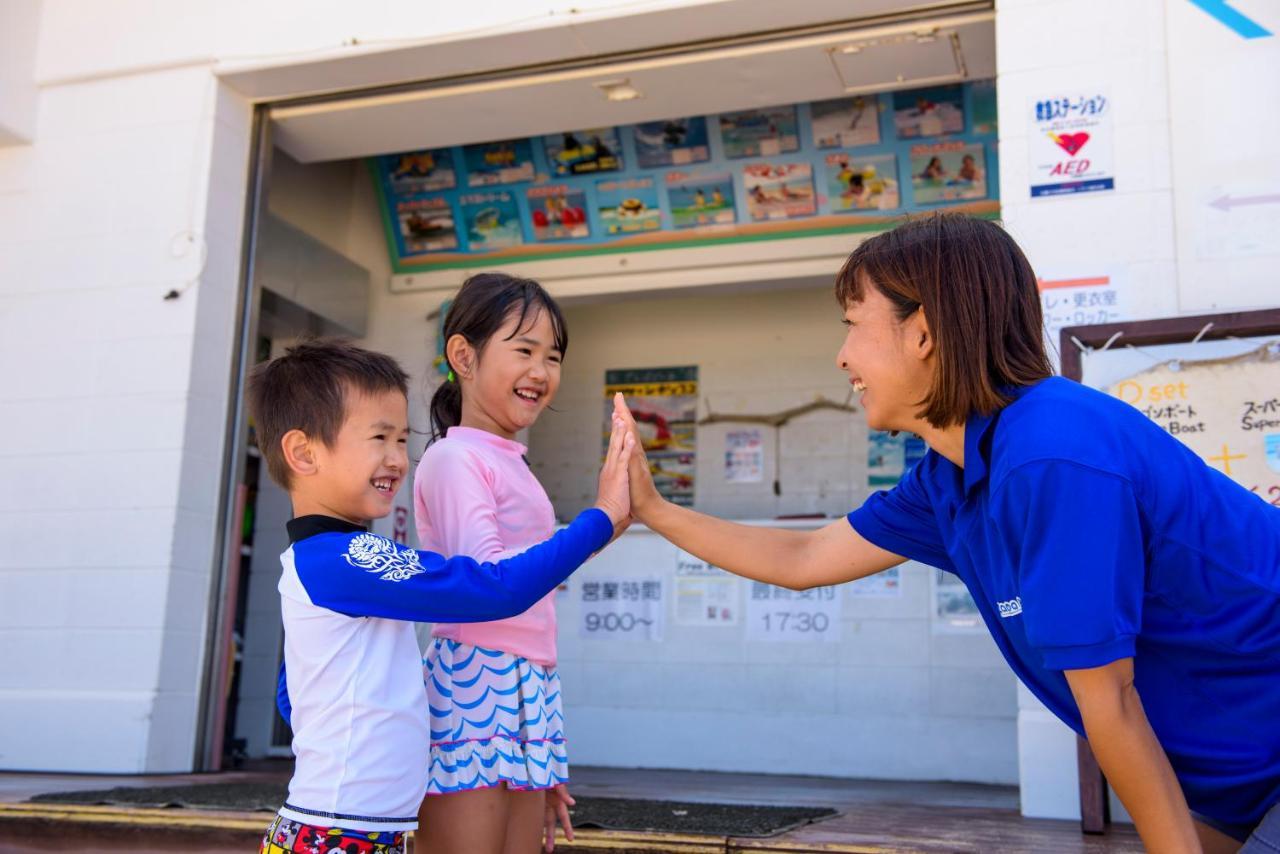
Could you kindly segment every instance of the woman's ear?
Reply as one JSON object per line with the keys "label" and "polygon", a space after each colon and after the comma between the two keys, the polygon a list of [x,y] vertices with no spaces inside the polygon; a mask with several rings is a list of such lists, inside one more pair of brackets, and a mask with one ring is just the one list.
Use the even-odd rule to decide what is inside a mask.
{"label": "woman's ear", "polygon": [[319,469],[318,460],[313,446],[310,440],[304,432],[298,429],[287,431],[281,439],[281,447],[286,464],[294,475],[304,477],[315,474]]}
{"label": "woman's ear", "polygon": [[926,360],[934,354],[935,342],[922,306],[920,306],[907,321],[907,342],[913,353],[921,360]]}
{"label": "woman's ear", "polygon": [[447,340],[445,350],[447,359],[459,378],[470,378],[474,371],[476,351],[462,334],[454,334]]}

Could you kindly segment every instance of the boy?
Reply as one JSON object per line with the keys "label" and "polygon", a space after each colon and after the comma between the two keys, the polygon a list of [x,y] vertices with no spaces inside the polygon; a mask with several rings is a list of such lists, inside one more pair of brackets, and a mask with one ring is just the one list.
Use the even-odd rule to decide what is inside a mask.
{"label": "boy", "polygon": [[289,492],[295,517],[287,525],[291,544],[282,557],[281,595],[285,637],[282,707],[290,709],[296,765],[286,801],[263,841],[262,852],[349,850],[393,854],[403,852],[404,831],[415,829],[417,811],[425,792],[429,754],[428,708],[413,622],[489,621],[518,615],[551,591],[626,524],[629,517],[627,458],[634,443],[616,426],[601,477],[598,503],[549,540],[498,564],[411,550],[366,531],[367,521],[386,516],[408,465],[407,375],[393,359],[340,341],[310,341],[254,369],[249,379],[249,405],[270,477]]}

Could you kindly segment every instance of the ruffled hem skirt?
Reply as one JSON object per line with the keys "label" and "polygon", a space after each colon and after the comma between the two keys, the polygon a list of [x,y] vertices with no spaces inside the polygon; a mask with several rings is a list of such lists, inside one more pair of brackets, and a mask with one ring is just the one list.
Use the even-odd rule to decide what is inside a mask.
{"label": "ruffled hem skirt", "polygon": [[545,790],[568,781],[568,762],[564,735],[559,674],[554,667],[543,667],[519,656],[434,637],[424,659],[424,678],[429,699],[431,740],[427,795],[437,795],[504,785],[513,790]]}

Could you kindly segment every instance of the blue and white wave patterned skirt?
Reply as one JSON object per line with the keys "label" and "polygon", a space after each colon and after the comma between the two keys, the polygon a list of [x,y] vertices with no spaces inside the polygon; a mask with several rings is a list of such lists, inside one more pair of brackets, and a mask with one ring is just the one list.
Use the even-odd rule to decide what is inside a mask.
{"label": "blue and white wave patterned skirt", "polygon": [[512,790],[547,789],[568,781],[568,767],[558,672],[515,655],[434,637],[424,659],[424,677],[430,706],[431,756],[427,794],[442,794],[505,785]]}

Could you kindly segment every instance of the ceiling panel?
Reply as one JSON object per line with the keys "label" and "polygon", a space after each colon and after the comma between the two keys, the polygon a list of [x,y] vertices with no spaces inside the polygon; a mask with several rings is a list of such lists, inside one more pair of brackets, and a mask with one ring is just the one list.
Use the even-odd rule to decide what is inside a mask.
{"label": "ceiling panel", "polygon": [[[957,68],[952,57],[952,36],[962,52],[968,80],[994,77],[994,27],[991,13],[977,13],[904,26],[868,29],[709,50],[566,71],[273,110],[278,144],[297,160],[307,162],[352,158],[391,152],[495,140],[838,97],[871,81],[879,88],[906,88],[932,81],[940,72]],[[619,102],[607,100],[595,84],[624,77],[643,97]],[[853,53],[841,50],[877,39],[884,43]],[[933,38],[914,37],[933,32]]]}
{"label": "ceiling panel", "polygon": [[[345,92],[557,62],[588,59],[683,44],[855,20],[973,7],[976,0],[790,0],[652,0],[642,4],[617,4],[597,10],[569,8],[542,16],[530,14],[510,25],[480,32],[443,34],[389,44],[378,35],[401,28],[399,22],[387,21],[365,33],[353,32],[351,45],[303,56],[224,61],[218,68],[219,78],[254,101],[276,101],[326,93]],[[529,3],[530,11],[540,11],[546,4]]]}

